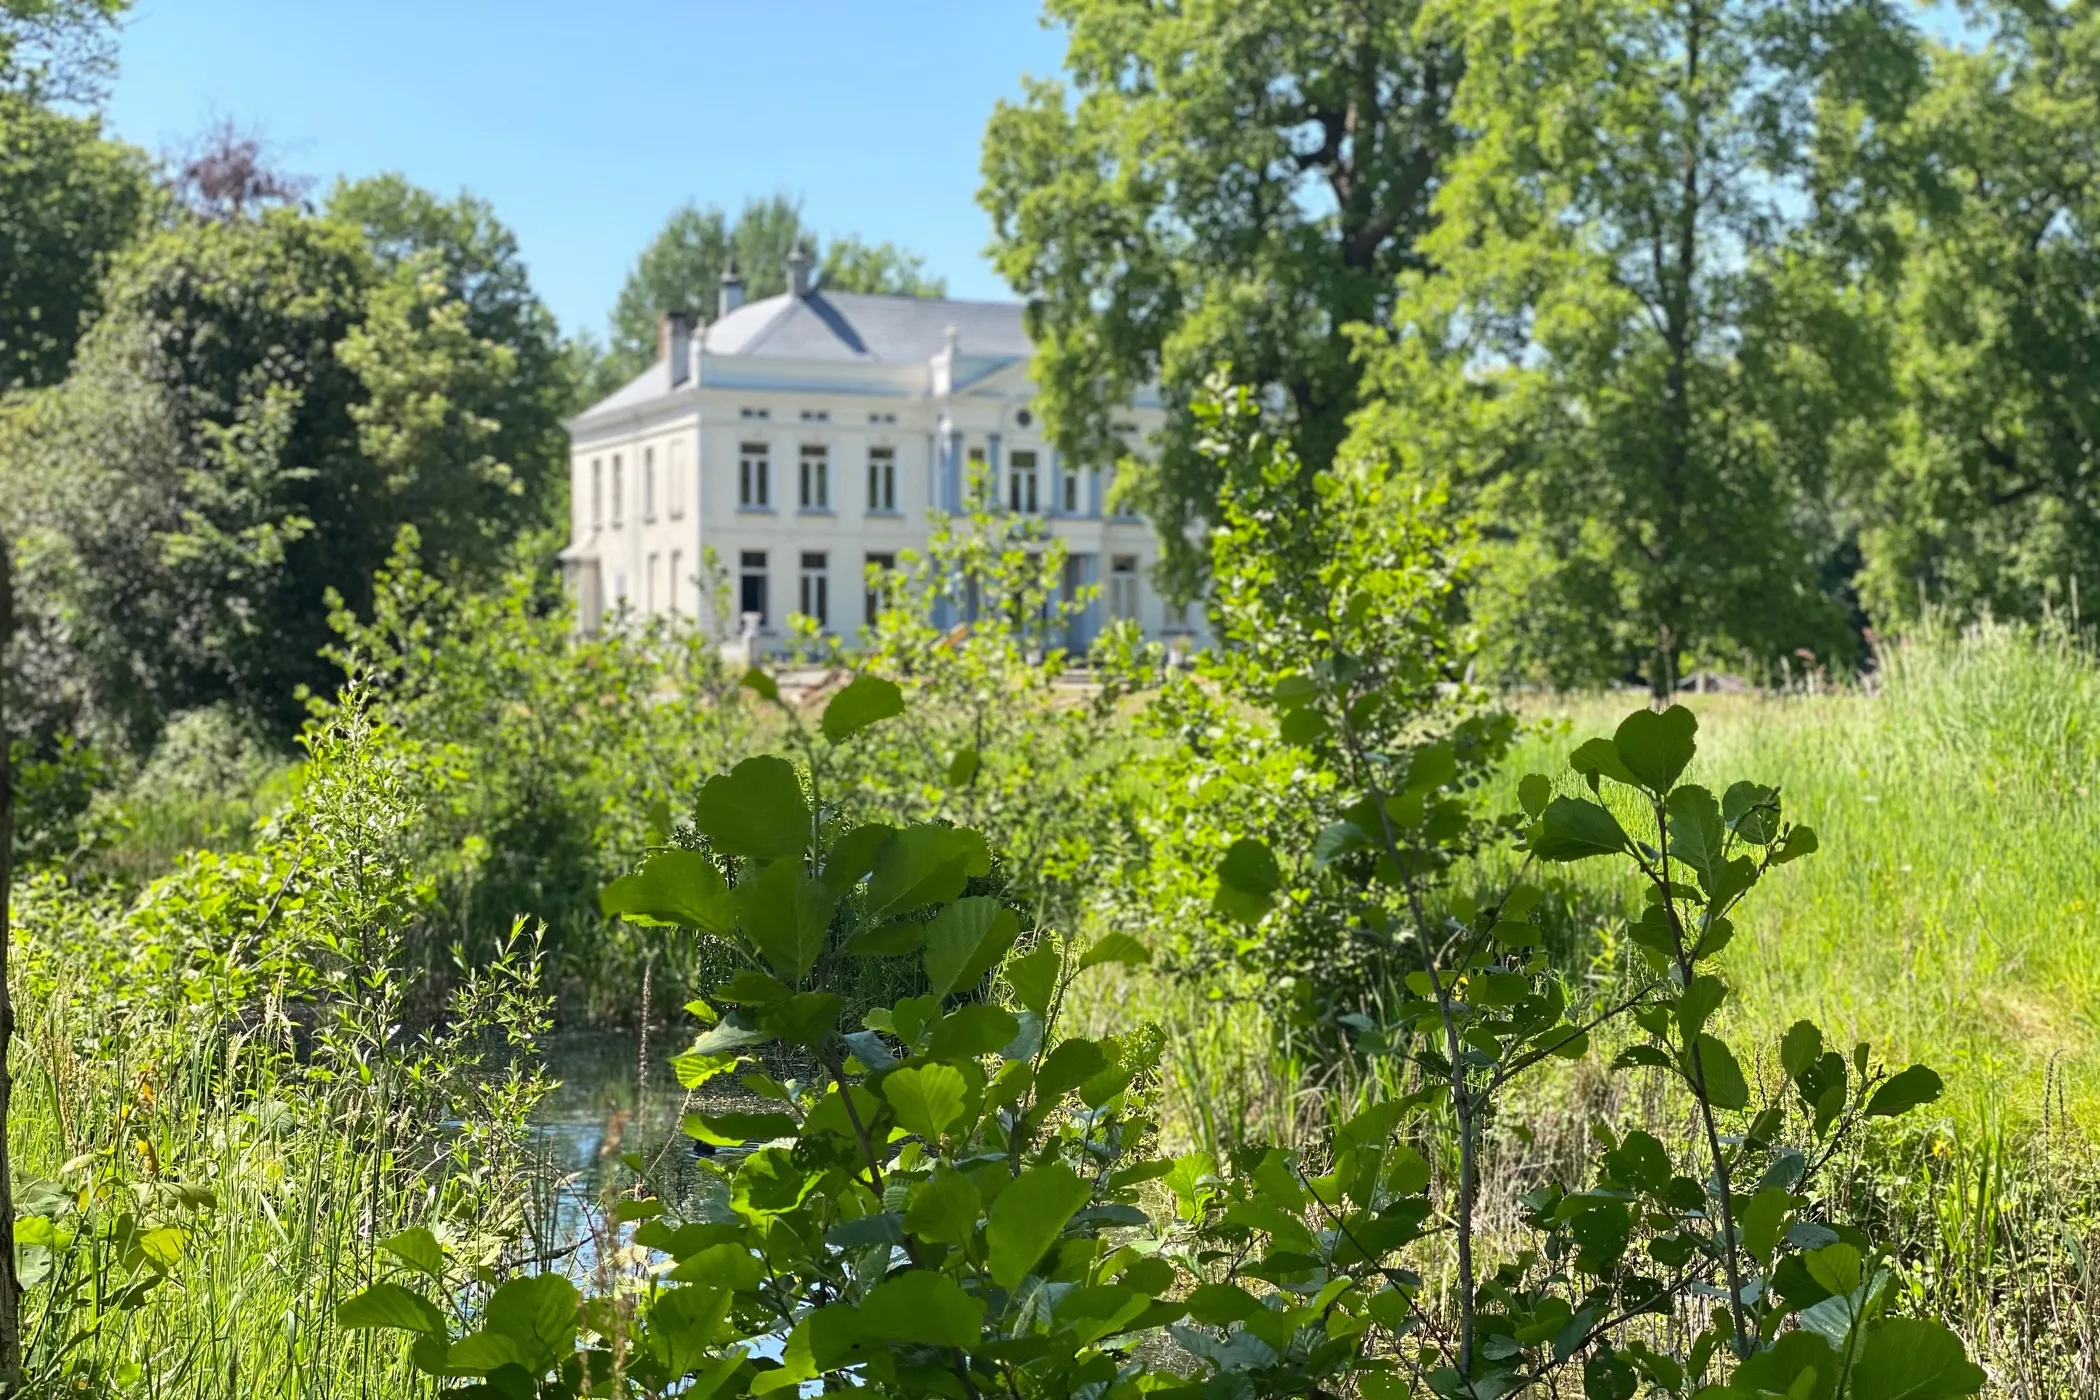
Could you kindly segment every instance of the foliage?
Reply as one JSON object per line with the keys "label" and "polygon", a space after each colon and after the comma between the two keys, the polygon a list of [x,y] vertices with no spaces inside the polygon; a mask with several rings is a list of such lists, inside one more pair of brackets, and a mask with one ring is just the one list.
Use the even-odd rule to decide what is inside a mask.
{"label": "foliage", "polygon": [[[1313,471],[1328,466],[1358,404],[1361,369],[1344,328],[1389,315],[1396,275],[1419,264],[1416,243],[1433,224],[1431,204],[1458,136],[1450,110],[1462,60],[1447,28],[1414,2],[1373,7],[1302,0],[1165,9],[1128,0],[1049,0],[1046,18],[1067,27],[1069,90],[1049,80],[1032,84],[1021,103],[1001,103],[986,132],[980,200],[994,221],[994,264],[1029,304],[1041,414],[1062,452],[1074,459],[1123,465],[1117,491],[1158,523],[1175,580],[1188,587],[1201,560],[1185,546],[1184,527],[1213,517],[1217,483],[1186,408],[1219,364],[1230,364],[1238,381],[1281,393],[1290,448]],[[1116,433],[1116,407],[1155,382],[1173,411],[1156,455],[1139,459]]]}
{"label": "foliage", "polygon": [[[124,254],[106,286],[107,312],[87,336],[66,384],[18,405],[0,424],[0,450],[27,485],[11,511],[10,532],[23,535],[28,654],[51,669],[24,690],[42,707],[37,732],[69,727],[146,749],[167,714],[224,701],[283,738],[296,727],[299,688],[332,689],[325,660],[329,587],[361,606],[401,523],[419,523],[433,563],[465,579],[489,576],[518,532],[541,522],[558,501],[555,408],[563,393],[543,314],[526,296],[505,235],[478,205],[440,206],[393,183],[340,192],[364,228],[283,210],[226,222],[180,220]],[[384,271],[367,245],[367,231],[398,264]]]}
{"label": "foliage", "polygon": [[1861,463],[1852,485],[1862,508],[1863,595],[1886,626],[1915,625],[1924,601],[1966,614],[2033,618],[2092,587],[2089,561],[2100,535],[2100,500],[2092,436],[2094,335],[2089,315],[2100,272],[2095,246],[2095,117],[2100,108],[2100,18],[2090,6],[2040,7],[2002,5],[1983,12],[1991,27],[1988,46],[1935,49],[1932,86],[1890,141],[1886,176],[1901,196],[1875,229],[1901,252],[1885,282],[1896,392],[1882,450]]}
{"label": "foliage", "polygon": [[11,251],[0,267],[0,391],[49,385],[63,378],[81,330],[101,306],[100,280],[113,255],[140,232],[153,201],[144,154],[102,137],[98,118],[63,115],[15,94],[0,92],[0,242]]}
{"label": "foliage", "polygon": [[1827,657],[1848,647],[1844,602],[1824,588],[1824,563],[1841,541],[1816,519],[1830,451],[1792,379],[1827,377],[1824,363],[1781,348],[1811,326],[1779,313],[1790,247],[1810,247],[1831,193],[1813,187],[1811,162],[1895,116],[1917,80],[1909,30],[1876,3],[1812,8],[1783,0],[1683,5],[1487,6],[1464,10],[1468,72],[1454,100],[1455,119],[1473,135],[1438,197],[1440,218],[1379,357],[1378,400],[1365,428],[1382,442],[1451,448],[1468,497],[1491,526],[1478,605],[1500,671],[1565,684],[1597,683],[1639,669],[1656,695],[1668,694],[1691,663],[1765,664],[1804,645]]}

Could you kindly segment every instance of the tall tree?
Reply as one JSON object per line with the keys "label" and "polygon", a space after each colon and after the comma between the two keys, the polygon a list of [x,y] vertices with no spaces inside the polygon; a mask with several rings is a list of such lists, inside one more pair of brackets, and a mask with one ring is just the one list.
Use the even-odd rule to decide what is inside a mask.
{"label": "tall tree", "polygon": [[2088,602],[2100,594],[2100,249],[2100,6],[2082,0],[2066,5],[2003,4],[1976,12],[1992,24],[1989,44],[1933,51],[1931,88],[1892,141],[1905,195],[1883,226],[1903,252],[1889,295],[1898,409],[1879,456],[1852,483],[1863,519],[1863,593],[1878,622],[1899,627],[1916,617],[1921,602],[2015,618],[2066,605],[2075,587]]}
{"label": "tall tree", "polygon": [[1173,411],[1150,464],[1132,461],[1117,490],[1160,525],[1176,579],[1190,583],[1198,563],[1183,527],[1211,516],[1218,483],[1187,405],[1204,380],[1225,363],[1238,381],[1281,393],[1288,449],[1314,473],[1330,464],[1357,402],[1361,374],[1348,327],[1385,318],[1399,273],[1421,265],[1417,243],[1433,223],[1432,201],[1457,138],[1449,108],[1462,65],[1448,28],[1412,0],[1258,0],[1167,6],[1141,0],[1047,0],[1046,17],[1069,28],[1066,86],[1034,81],[1021,102],[999,105],[985,137],[981,202],[994,219],[994,263],[1028,303],[1043,417],[1065,454],[1107,464],[1129,449],[1115,431],[1116,406],[1156,381]]}
{"label": "tall tree", "polygon": [[835,240],[819,252],[802,219],[799,202],[784,195],[748,201],[733,224],[719,207],[680,206],[641,254],[627,276],[611,314],[609,348],[593,369],[592,387],[596,395],[611,392],[648,366],[656,358],[659,317],[667,310],[684,310],[703,322],[714,319],[722,276],[733,257],[748,300],[772,296],[786,289],[785,262],[798,241],[809,240],[822,286],[836,290],[937,297],[945,294],[945,281],[923,274],[923,259],[886,243],[870,246],[851,234]]}
{"label": "tall tree", "polygon": [[[1818,231],[1854,193],[1814,179],[1818,149],[1866,139],[1900,114],[1918,75],[1914,36],[1882,0],[1595,0],[1546,6],[1506,0],[1463,7],[1470,62],[1453,111],[1471,137],[1438,200],[1443,221],[1423,244],[1434,270],[1415,274],[1375,366],[1381,404],[1362,424],[1367,439],[1400,454],[1437,444],[1463,469],[1490,533],[1488,578],[1474,601],[1507,669],[1575,683],[1639,673],[1660,694],[1696,661],[1768,661],[1805,646],[1825,655],[1849,645],[1847,602],[1826,585],[1839,537],[1822,506],[1824,444],[1784,412],[1820,367],[1785,342],[1815,318],[1801,302],[1801,269],[1816,264]],[[1818,425],[1847,410],[1823,404]]]}
{"label": "tall tree", "polygon": [[[497,467],[527,507],[522,517],[551,524],[566,517],[567,441],[561,421],[578,396],[577,365],[563,345],[554,317],[535,292],[513,232],[498,219],[490,203],[465,192],[448,201],[391,173],[355,182],[339,182],[326,200],[326,214],[359,228],[390,285],[375,294],[359,357],[375,395],[367,416],[386,444],[367,443],[375,456],[400,455],[407,439],[386,436],[394,423],[425,441],[420,451],[464,453],[482,465],[461,464],[451,482],[488,481]],[[442,391],[454,408],[450,417],[425,411],[409,430],[410,414],[383,404],[382,380],[395,392],[434,393],[456,373],[472,378]],[[522,523],[518,509],[488,510],[475,492],[460,503],[483,514],[480,524],[495,539],[507,539]],[[394,343],[406,351],[422,337],[422,349],[390,362],[372,355],[384,325],[397,334]],[[434,354],[419,371],[416,361]]]}

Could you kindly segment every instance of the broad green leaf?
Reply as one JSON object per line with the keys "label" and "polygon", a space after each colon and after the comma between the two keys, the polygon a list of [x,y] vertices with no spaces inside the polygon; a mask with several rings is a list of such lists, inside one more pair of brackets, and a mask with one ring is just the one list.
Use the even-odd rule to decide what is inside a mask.
{"label": "broad green leaf", "polygon": [[708,1366],[716,1343],[717,1333],[733,1299],[731,1291],[724,1287],[693,1286],[659,1290],[646,1315],[649,1345],[671,1374],[678,1375]]}
{"label": "broad green leaf", "polygon": [[525,1343],[505,1333],[491,1329],[484,1329],[453,1342],[446,1353],[445,1370],[459,1374],[486,1374],[507,1367],[514,1367],[526,1373],[525,1384],[529,1386],[531,1380],[532,1358]]}
{"label": "broad green leaf", "polygon": [[995,1052],[1010,1044],[1020,1032],[1019,1019],[1010,1011],[992,1004],[979,1002],[963,1006],[937,1019],[926,1052],[929,1058],[947,1060],[981,1057]]}
{"label": "broad green leaf", "polygon": [[1148,966],[1151,960],[1151,949],[1128,933],[1110,933],[1087,949],[1078,962],[1077,968],[1082,971],[1105,963],[1114,962],[1136,967]]}
{"label": "broad green leaf", "polygon": [[1859,1250],[1851,1244],[1838,1243],[1807,1252],[1802,1257],[1810,1276],[1832,1296],[1846,1296],[1858,1289],[1862,1281],[1862,1260]]}
{"label": "broad green leaf", "polygon": [[1436,741],[1416,749],[1410,758],[1406,782],[1406,790],[1427,792],[1446,785],[1456,778],[1458,770],[1450,744]]}
{"label": "broad green leaf", "polygon": [[959,899],[946,907],[926,928],[924,960],[930,990],[937,996],[944,996],[973,984],[1002,958],[1020,932],[1017,917],[989,895]]}
{"label": "broad green leaf", "polygon": [[1792,1400],[1831,1400],[1835,1393],[1841,1361],[1826,1341],[1813,1332],[1791,1331],[1781,1336],[1769,1349],[1755,1352],[1741,1363],[1726,1390],[1715,1390],[1710,1393],[1732,1400],[1770,1394],[1785,1396]]}
{"label": "broad green leaf", "polygon": [[837,839],[823,857],[821,877],[826,888],[836,896],[843,897],[871,871],[882,848],[897,832],[897,828],[882,823],[869,823],[855,827]]}
{"label": "broad green leaf", "polygon": [[836,899],[821,881],[808,879],[797,859],[779,859],[736,888],[735,901],[742,931],[782,979],[797,984],[809,974],[825,944]]}
{"label": "broad green leaf", "polygon": [[1109,1057],[1098,1042],[1085,1039],[1069,1039],[1058,1044],[1045,1059],[1036,1077],[1037,1102],[1045,1104],[1054,1103],[1066,1093],[1110,1067]]}
{"label": "broad green leaf", "polygon": [[335,1316],[337,1324],[346,1329],[393,1329],[442,1336],[447,1332],[445,1318],[436,1306],[418,1294],[398,1284],[383,1282],[374,1284],[338,1305]]}
{"label": "broad green leaf", "polygon": [[426,1275],[434,1278],[442,1276],[444,1264],[442,1249],[432,1232],[427,1227],[415,1226],[381,1242],[379,1247]]}
{"label": "broad green leaf", "polygon": [[1532,848],[1539,858],[1548,861],[1564,862],[1617,853],[1627,848],[1628,839],[1614,816],[1598,803],[1568,797],[1557,797],[1550,802],[1532,834]]}
{"label": "broad green leaf", "polygon": [[1633,712],[1622,721],[1614,736],[1614,746],[1622,764],[1644,786],[1659,795],[1668,792],[1695,755],[1697,722],[1693,712],[1681,705],[1673,705],[1661,713],[1644,709]]}
{"label": "broad green leaf", "polygon": [[1940,1075],[1922,1064],[1914,1064],[1892,1077],[1875,1090],[1865,1110],[1867,1116],[1898,1116],[1916,1107],[1936,1101],[1941,1096],[1944,1087]]}
{"label": "broad green leaf", "polygon": [[969,1178],[942,1162],[936,1164],[932,1177],[912,1189],[905,1213],[905,1227],[913,1236],[937,1243],[963,1244],[971,1238],[982,1207],[982,1196]]}
{"label": "broad green leaf", "polygon": [[1628,786],[1637,786],[1636,780],[1621,760],[1612,739],[1597,737],[1584,742],[1571,753],[1569,763],[1571,768],[1588,779],[1592,791],[1597,790],[1597,778],[1609,777]]}
{"label": "broad green leaf", "polygon": [[1787,1214],[1792,1207],[1792,1197],[1784,1187],[1768,1185],[1737,1205],[1737,1218],[1741,1241],[1762,1268],[1769,1267],[1772,1255],[1782,1234]]}
{"label": "broad green leaf", "polygon": [[838,744],[876,723],[902,713],[904,706],[901,689],[893,682],[870,675],[862,675],[854,678],[827,703],[820,722],[821,731],[831,743]]}
{"label": "broad green leaf", "polygon": [[696,807],[695,825],[722,853],[766,860],[802,853],[810,841],[810,811],[795,767],[785,759],[764,754],[738,763],[729,774],[710,778],[703,787]]}
{"label": "broad green leaf", "polygon": [[[1726,832],[1718,803],[1709,790],[1696,784],[1673,789],[1666,800],[1668,854],[1693,871],[1702,889],[1711,893],[1714,885],[1714,870],[1723,861]],[[1676,872],[1672,872],[1672,880],[1679,878]]]}
{"label": "broad green leaf", "polygon": [[1820,848],[1814,828],[1799,823],[1787,828],[1778,846],[1770,852],[1769,859],[1773,865],[1784,864],[1814,853]]}
{"label": "broad green leaf", "polygon": [[1789,1079],[1798,1081],[1822,1054],[1823,1040],[1821,1031],[1813,1022],[1802,1020],[1794,1023],[1785,1034],[1781,1046],[1781,1058],[1782,1066]]}
{"label": "broad green leaf", "polygon": [[1695,976],[1678,999],[1677,1012],[1678,1026],[1683,1037],[1689,1039],[1698,1035],[1725,998],[1726,988],[1720,979],[1709,974]]}
{"label": "broad green leaf", "polygon": [[689,1113],[684,1115],[682,1125],[684,1132],[697,1140],[719,1146],[739,1145],[746,1142],[790,1138],[797,1136],[798,1126],[792,1115],[776,1112],[728,1112],[707,1114]]}
{"label": "broad green leaf", "polygon": [[659,851],[646,858],[640,870],[616,879],[601,892],[600,903],[604,915],[681,926],[726,938],[734,929],[734,909],[727,884],[709,857],[700,851],[674,850]]}
{"label": "broad green leaf", "polygon": [[1519,802],[1526,815],[1535,820],[1542,814],[1553,793],[1551,781],[1542,774],[1533,773],[1525,776],[1519,783]]}
{"label": "broad green leaf", "polygon": [[1052,943],[1044,940],[1028,953],[1008,961],[1003,973],[1023,1006],[1040,1016],[1047,1016],[1062,964],[1060,953]]}
{"label": "broad green leaf", "polygon": [[1986,1373],[1969,1359],[1960,1338],[1939,1322],[1921,1319],[1893,1318],[1869,1333],[1851,1373],[1851,1400],[1946,1400],[1980,1393],[1987,1381]]}
{"label": "broad green leaf", "polygon": [[749,667],[740,680],[740,686],[751,690],[765,699],[777,703],[780,698],[777,682],[771,675],[756,667]]}
{"label": "broad green leaf", "polygon": [[1051,1162],[1026,1171],[1000,1192],[990,1210],[986,1235],[993,1280],[1009,1290],[1015,1287],[1058,1237],[1067,1222],[1092,1195],[1089,1185],[1061,1163]]}
{"label": "broad green leaf", "polygon": [[1278,722],[1278,737],[1286,744],[1303,747],[1309,747],[1328,737],[1333,727],[1325,714],[1314,708],[1297,708],[1285,712]]}
{"label": "broad green leaf", "polygon": [[961,788],[969,786],[980,771],[982,763],[980,751],[974,747],[960,750],[950,762],[946,771],[946,785],[951,788]]}
{"label": "broad green leaf", "polygon": [[818,1047],[836,1027],[844,1003],[837,994],[806,992],[797,994],[786,1003],[765,1006],[757,1009],[756,1020],[760,1029],[773,1037],[811,1048]]}
{"label": "broad green leaf", "polygon": [[554,1365],[570,1355],[578,1327],[579,1295],[574,1285],[560,1274],[545,1273],[507,1281],[489,1297],[484,1313],[487,1330],[514,1338],[541,1369]]}
{"label": "broad green leaf", "polygon": [[928,1346],[973,1348],[980,1343],[986,1303],[968,1294],[948,1275],[915,1268],[891,1278],[871,1290],[855,1315],[860,1332],[871,1337]]}
{"label": "broad green leaf", "polygon": [[[1695,1057],[1703,1078],[1707,1096],[1712,1103],[1724,1109],[1741,1110],[1749,1103],[1749,1088],[1739,1064],[1727,1045],[1713,1035],[1702,1033],[1693,1044],[1690,1054]],[[1689,1080],[1692,1076],[1692,1066],[1687,1062],[1686,1075]]]}
{"label": "broad green leaf", "polygon": [[961,894],[969,877],[986,875],[990,868],[989,847],[981,834],[962,828],[924,824],[907,827],[884,843],[875,857],[866,895],[866,913],[870,918],[952,900]]}
{"label": "broad green leaf", "polygon": [[1275,857],[1265,843],[1249,838],[1241,838],[1231,845],[1218,867],[1218,887],[1215,903],[1220,912],[1240,922],[1254,924],[1273,907],[1275,894],[1282,886],[1282,874]]}
{"label": "broad green leaf", "polygon": [[1618,1145],[1604,1155],[1603,1164],[1612,1179],[1629,1188],[1649,1192],[1660,1192],[1672,1177],[1672,1167],[1667,1151],[1659,1139],[1645,1131],[1631,1130],[1620,1141]]}
{"label": "broad green leaf", "polygon": [[963,1075],[953,1066],[938,1063],[896,1070],[881,1080],[881,1091],[894,1107],[900,1126],[930,1143],[937,1142],[944,1130],[960,1116],[967,1088]]}

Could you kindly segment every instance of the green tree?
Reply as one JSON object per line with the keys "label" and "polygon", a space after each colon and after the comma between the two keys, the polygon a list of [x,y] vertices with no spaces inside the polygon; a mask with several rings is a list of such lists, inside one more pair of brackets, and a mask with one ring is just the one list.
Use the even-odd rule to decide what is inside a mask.
{"label": "green tree", "polygon": [[1432,201],[1458,136],[1449,113],[1461,54],[1418,2],[1366,6],[1343,0],[1263,0],[1241,5],[1154,6],[1139,0],[1048,0],[1047,17],[1069,27],[1069,88],[1044,80],[995,112],[985,137],[981,202],[995,221],[992,254],[999,270],[1028,302],[1043,416],[1065,454],[1108,464],[1131,450],[1115,434],[1116,407],[1155,381],[1174,411],[1152,461],[1127,460],[1117,491],[1160,525],[1171,574],[1186,586],[1201,566],[1183,527],[1214,515],[1217,478],[1187,405],[1221,363],[1241,382],[1281,392],[1290,451],[1313,473],[1329,465],[1357,403],[1361,373],[1346,327],[1385,318],[1398,274],[1420,264],[1417,243],[1433,222]]}
{"label": "green tree", "polygon": [[[451,489],[465,491],[457,507],[477,514],[448,525],[420,517],[439,539],[462,537],[477,527],[498,545],[528,522],[552,524],[565,519],[567,442],[561,421],[578,394],[576,361],[563,344],[554,317],[534,291],[513,232],[497,218],[490,203],[464,192],[449,202],[393,173],[339,184],[328,197],[326,213],[359,227],[388,280],[377,290],[354,358],[374,397],[364,414],[368,453],[399,468],[408,452],[435,462],[452,453],[457,471],[440,475]],[[390,334],[400,354],[390,355],[383,341]],[[413,394],[420,400],[412,409],[402,396]]]}
{"label": "green tree", "polygon": [[1884,454],[1865,461],[1852,482],[1862,517],[1863,593],[1877,621],[1898,626],[1915,621],[1921,601],[2002,616],[2031,616],[2100,578],[2100,330],[2092,315],[2100,290],[2100,6],[2080,3],[2063,6],[1996,5],[1988,46],[1933,50],[1931,88],[1891,143],[1904,195],[1879,229],[1903,250],[1888,298],[1898,404]]}
{"label": "green tree", "polygon": [[1828,223],[1841,222],[1857,192],[1820,184],[1817,160],[1899,117],[1918,73],[1913,34],[1878,0],[1809,7],[1787,0],[1690,0],[1666,7],[1610,0],[1578,5],[1489,4],[1465,10],[1469,65],[1453,111],[1471,137],[1437,201],[1442,221],[1423,244],[1432,270],[1410,275],[1394,329],[1373,353],[1379,401],[1361,429],[1396,453],[1439,454],[1458,467],[1490,534],[1477,611],[1506,671],[1584,683],[1640,671],[1659,695],[1696,661],[1770,660],[1805,645],[1826,656],[1851,644],[1846,606],[1826,583],[1841,537],[1822,505],[1828,436],[1848,408],[1825,402],[1804,420],[1795,413],[1828,357],[1795,353],[1794,339],[1832,307],[1802,297]]}
{"label": "green tree", "polygon": [[[592,369],[593,396],[609,393],[641,372],[656,358],[659,318],[667,310],[685,310],[704,323],[715,318],[721,278],[733,258],[748,300],[772,296],[786,290],[785,262],[799,241],[814,241],[803,222],[799,201],[779,195],[748,201],[733,224],[719,207],[687,203],[675,211],[629,272],[610,317],[608,348]],[[945,294],[945,281],[923,275],[923,259],[888,243],[869,245],[848,234],[813,255],[822,286],[835,290],[937,297]]]}

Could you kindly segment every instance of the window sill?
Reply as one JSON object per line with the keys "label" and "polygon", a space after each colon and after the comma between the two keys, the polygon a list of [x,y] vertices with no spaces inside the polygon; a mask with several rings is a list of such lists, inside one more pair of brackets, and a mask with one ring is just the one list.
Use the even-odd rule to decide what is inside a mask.
{"label": "window sill", "polygon": [[893,509],[879,509],[871,508],[863,513],[870,518],[895,519],[902,519],[903,512]]}
{"label": "window sill", "polygon": [[752,505],[744,504],[737,507],[738,514],[751,515],[773,515],[777,512],[771,506]]}
{"label": "window sill", "polygon": [[827,507],[805,507],[798,507],[796,512],[797,516],[814,517],[834,517],[835,512]]}

